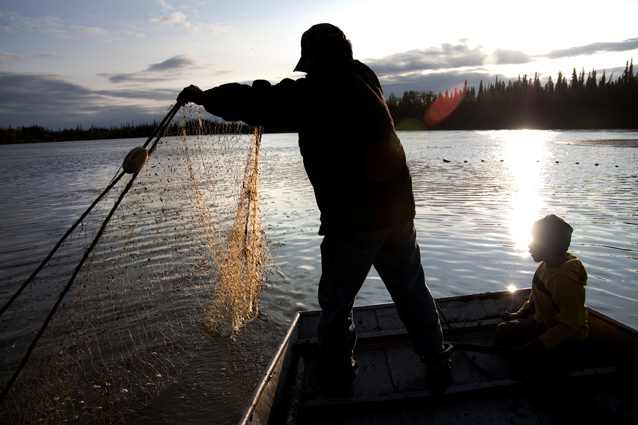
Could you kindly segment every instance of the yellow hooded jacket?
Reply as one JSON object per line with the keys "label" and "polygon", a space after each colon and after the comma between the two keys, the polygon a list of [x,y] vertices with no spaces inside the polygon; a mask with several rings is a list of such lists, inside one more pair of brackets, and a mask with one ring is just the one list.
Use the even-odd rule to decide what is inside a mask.
{"label": "yellow hooded jacket", "polygon": [[583,341],[588,338],[587,310],[585,304],[585,287],[587,283],[587,273],[579,258],[569,253],[565,253],[566,262],[559,267],[548,268],[545,262],[540,263],[533,278],[531,295],[529,299],[517,313],[534,312],[534,319],[549,329],[539,338],[545,348],[551,349],[567,340]]}

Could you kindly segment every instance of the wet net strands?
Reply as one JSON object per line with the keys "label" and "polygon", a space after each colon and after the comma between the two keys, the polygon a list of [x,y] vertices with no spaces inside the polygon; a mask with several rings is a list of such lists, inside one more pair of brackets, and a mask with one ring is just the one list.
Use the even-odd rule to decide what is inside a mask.
{"label": "wet net strands", "polygon": [[[197,108],[184,107],[180,118],[167,127],[144,167],[117,209],[17,378],[0,407],[0,423],[126,423],[127,415],[147,404],[173,382],[207,333],[229,335],[257,316],[260,293],[269,273],[270,259],[264,233],[261,227],[259,200],[261,130],[236,124],[218,123],[204,119]],[[5,388],[54,302],[58,297],[122,190],[123,183],[118,183],[86,217],[1,317],[0,385]]]}

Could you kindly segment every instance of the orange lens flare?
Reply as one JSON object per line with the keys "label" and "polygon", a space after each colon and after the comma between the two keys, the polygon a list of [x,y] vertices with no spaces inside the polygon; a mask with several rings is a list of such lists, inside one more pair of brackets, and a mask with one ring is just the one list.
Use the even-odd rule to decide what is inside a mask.
{"label": "orange lens flare", "polygon": [[428,108],[425,113],[423,119],[428,126],[432,126],[438,124],[450,115],[459,105],[461,103],[467,92],[467,88],[465,83],[461,83],[446,92],[444,96],[439,96]]}

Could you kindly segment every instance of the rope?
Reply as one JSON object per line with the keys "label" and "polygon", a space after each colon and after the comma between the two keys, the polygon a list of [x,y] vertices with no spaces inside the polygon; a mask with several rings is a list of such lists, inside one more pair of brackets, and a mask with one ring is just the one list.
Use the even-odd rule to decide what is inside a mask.
{"label": "rope", "polygon": [[[129,191],[139,172],[133,175],[123,190],[85,253],[68,282],[61,292],[56,302],[49,313],[38,333],[32,342],[24,357],[0,395],[0,405],[1,405],[13,384],[26,364],[35,347],[45,331],[62,301],[71,288],[75,278],[92,251],[99,241],[108,223],[120,204],[124,197]],[[71,227],[37,269],[3,308],[0,314],[1,315],[33,279],[49,260],[54,253],[73,230],[108,191],[110,191],[125,173],[123,171],[105,190],[78,220]],[[154,151],[164,131],[182,105],[183,104],[177,102],[156,128],[144,145],[145,149],[154,138],[156,138],[152,146],[149,150],[149,155]]]}

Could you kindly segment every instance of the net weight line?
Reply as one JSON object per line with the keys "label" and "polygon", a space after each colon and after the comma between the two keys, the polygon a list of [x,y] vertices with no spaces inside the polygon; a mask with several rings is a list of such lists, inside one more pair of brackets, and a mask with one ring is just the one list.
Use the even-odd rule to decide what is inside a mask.
{"label": "net weight line", "polygon": [[[9,391],[27,362],[30,356],[64,298],[71,288],[76,277],[95,246],[99,241],[109,221],[132,186],[138,174],[136,171],[132,176],[118,198],[77,266],[68,282],[63,289],[40,329],[33,340],[21,362],[14,372],[0,395],[0,406],[3,402]],[[121,179],[127,173],[123,170],[99,196],[63,236],[34,272],[21,286],[0,311],[0,317],[18,297],[21,293],[33,280],[67,238],[101,200]],[[151,148],[147,150],[150,157],[167,127],[183,104],[177,103],[171,109],[149,137],[143,146],[145,148],[152,142]]]}

